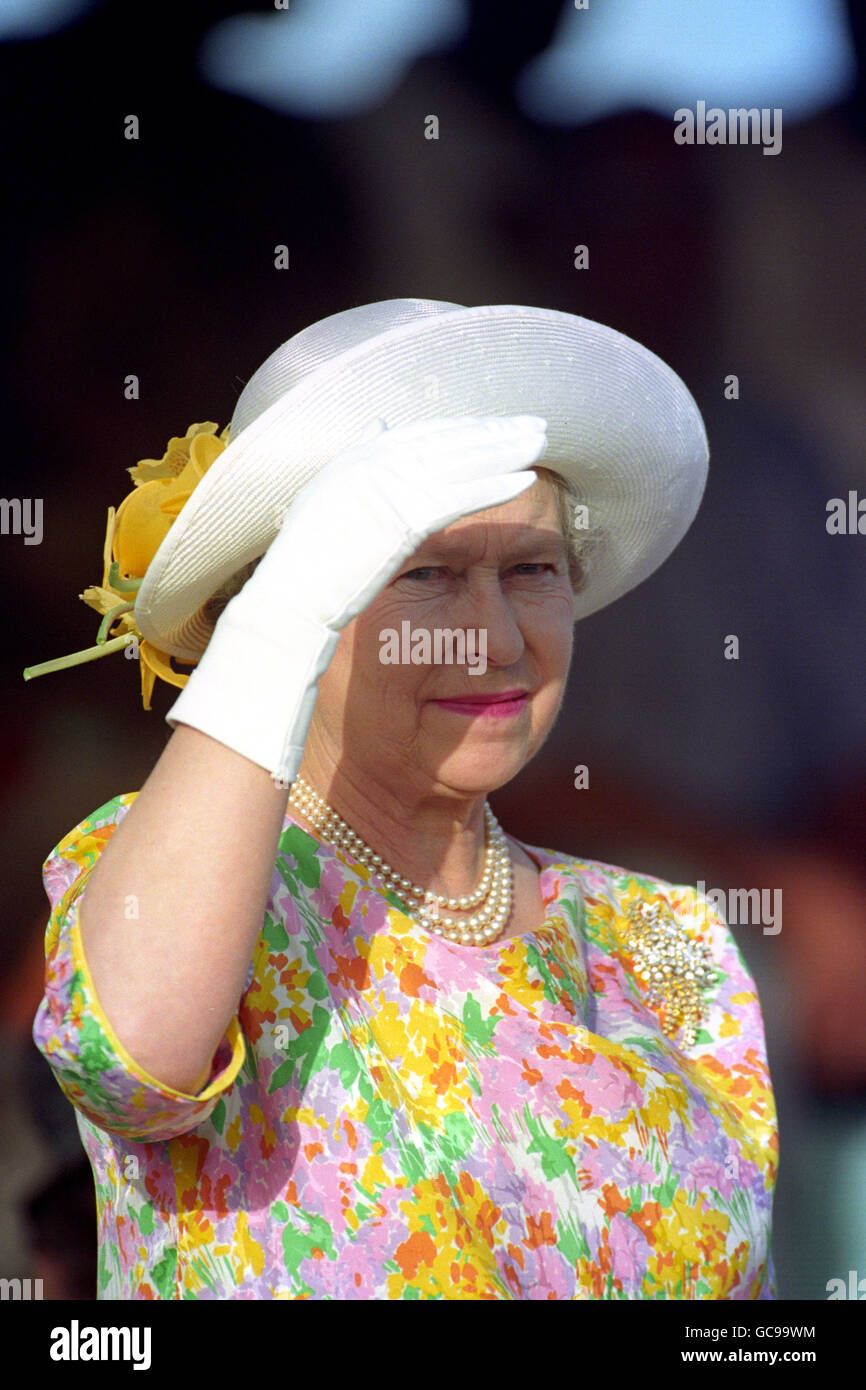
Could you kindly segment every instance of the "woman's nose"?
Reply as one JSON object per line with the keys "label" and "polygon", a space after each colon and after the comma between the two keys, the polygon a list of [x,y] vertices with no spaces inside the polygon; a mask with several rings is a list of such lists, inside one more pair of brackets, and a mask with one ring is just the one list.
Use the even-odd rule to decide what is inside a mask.
{"label": "woman's nose", "polygon": [[462,627],[485,631],[487,659],[488,665],[507,666],[514,664],[523,654],[525,643],[512,606],[499,579],[484,581],[469,587],[460,608],[459,621]]}

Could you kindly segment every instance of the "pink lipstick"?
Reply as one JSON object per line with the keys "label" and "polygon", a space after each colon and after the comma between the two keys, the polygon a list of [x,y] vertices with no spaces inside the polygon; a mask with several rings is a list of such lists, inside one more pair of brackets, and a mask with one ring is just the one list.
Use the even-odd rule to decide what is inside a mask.
{"label": "pink lipstick", "polygon": [[502,719],[516,716],[524,709],[528,701],[528,693],[524,690],[512,690],[496,694],[463,696],[449,699],[438,699],[431,702],[442,708],[473,717],[497,718]]}

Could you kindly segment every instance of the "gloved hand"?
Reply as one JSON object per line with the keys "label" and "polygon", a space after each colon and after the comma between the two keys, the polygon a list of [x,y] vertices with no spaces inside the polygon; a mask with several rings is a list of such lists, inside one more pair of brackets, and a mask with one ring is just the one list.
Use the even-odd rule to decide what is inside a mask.
{"label": "gloved hand", "polygon": [[297,774],[317,694],[317,682],[331,660],[342,629],[365,608],[425,539],[466,514],[507,503],[533,484],[537,475],[526,467],[544,453],[546,421],[527,416],[431,419],[389,429],[377,421],[377,432],[329,461],[291,503],[279,532],[246,584],[223,610],[201,660],[166,718],[170,725],[182,723],[195,727],[267,769],[286,786]]}

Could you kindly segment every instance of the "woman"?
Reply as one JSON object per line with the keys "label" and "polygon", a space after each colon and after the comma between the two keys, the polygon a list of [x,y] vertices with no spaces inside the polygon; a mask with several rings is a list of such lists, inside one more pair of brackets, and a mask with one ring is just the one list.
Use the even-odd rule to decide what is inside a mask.
{"label": "woman", "polygon": [[349,309],[299,333],[263,364],[242,393],[223,452],[209,459],[188,500],[176,475],[192,466],[181,451],[162,460],[166,536],[150,563],[112,569],[117,594],[144,578],[118,622],[135,623],[143,657],[177,683],[165,653],[198,665],[167,717],[175,733],[142,790],[106,804],[62,840],[44,868],[51,904],[46,992],[33,1035],[72,1104],[96,1175],[102,1298],[773,1298],[769,1230],[778,1137],[758,999],[730,932],[695,889],[520,843],[502,833],[485,802],[538,752],[561,707],[576,620],[628,591],[665,559],[692,521],[704,486],[708,450],[699,412],[681,380],[652,354],[614,331],[558,311],[403,300]]}

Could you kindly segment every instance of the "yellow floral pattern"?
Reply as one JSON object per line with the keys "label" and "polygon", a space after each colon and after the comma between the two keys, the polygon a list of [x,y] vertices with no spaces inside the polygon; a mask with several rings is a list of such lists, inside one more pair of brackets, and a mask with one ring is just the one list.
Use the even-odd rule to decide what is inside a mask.
{"label": "yellow floral pattern", "polygon": [[[63,839],[45,863],[44,879],[53,910],[46,939],[46,992],[34,1024],[34,1038],[75,1109],[95,1176],[100,1240],[98,1297],[122,1299],[769,1299],[775,1295],[769,1231],[779,1142],[757,993],[731,934],[696,889],[524,845],[538,865],[545,919],[535,932],[478,950],[428,935],[356,860],[308,834],[287,810],[259,940],[241,999],[199,1096],[182,1095],[144,1073],[118,1042],[96,996],[78,933],[78,902],[94,863],[135,797],[128,793],[101,808]],[[670,1028],[629,953],[629,907],[637,899],[663,903],[683,934],[705,942],[714,968],[702,1024],[694,1038]]]}

